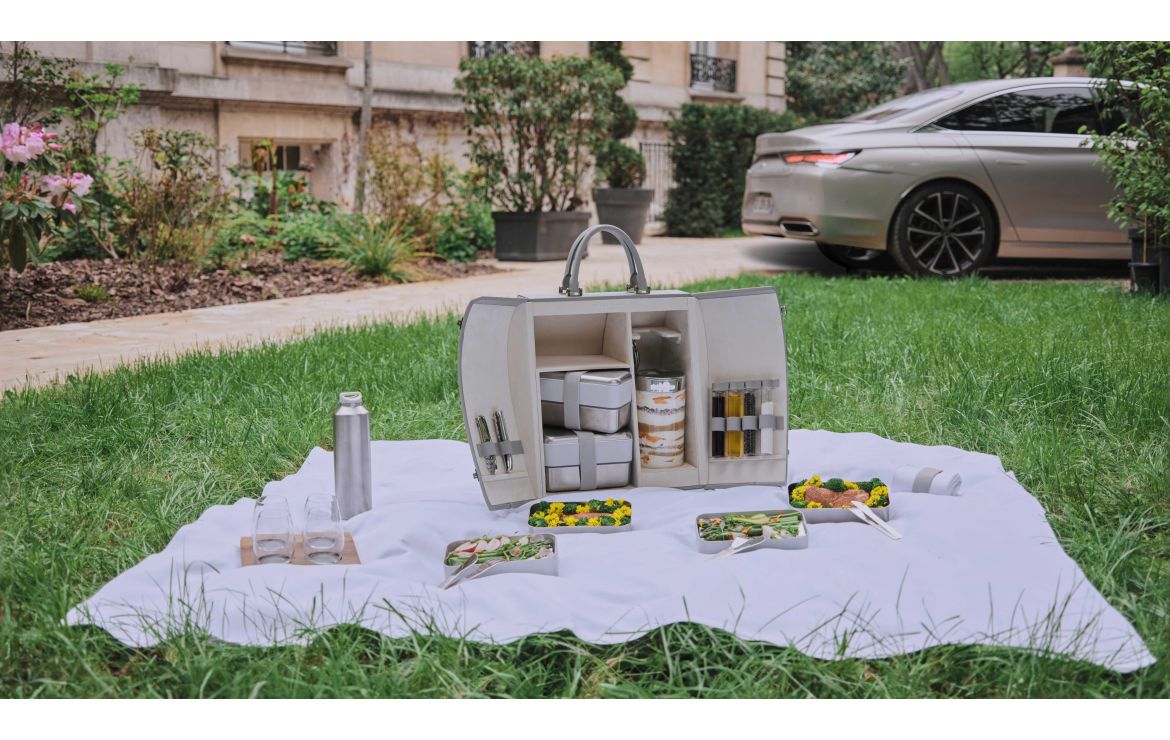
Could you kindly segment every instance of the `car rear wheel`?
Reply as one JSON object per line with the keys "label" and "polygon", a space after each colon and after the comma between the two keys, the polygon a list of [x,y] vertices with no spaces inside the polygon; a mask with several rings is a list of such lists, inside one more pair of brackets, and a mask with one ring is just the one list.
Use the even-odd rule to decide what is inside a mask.
{"label": "car rear wheel", "polygon": [[972,273],[987,263],[995,253],[998,237],[993,213],[985,198],[974,188],[960,183],[936,183],[924,187],[908,196],[896,211],[889,246],[890,255],[901,269],[908,274],[918,276],[958,277]]}
{"label": "car rear wheel", "polygon": [[818,242],[817,246],[820,252],[828,259],[838,265],[855,270],[888,270],[894,266],[886,253],[880,250],[872,250]]}

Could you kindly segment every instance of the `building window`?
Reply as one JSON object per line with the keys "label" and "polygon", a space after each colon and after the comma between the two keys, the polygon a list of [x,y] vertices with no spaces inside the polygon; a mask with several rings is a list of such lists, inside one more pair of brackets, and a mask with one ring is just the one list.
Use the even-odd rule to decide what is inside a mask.
{"label": "building window", "polygon": [[469,41],[468,53],[471,58],[480,59],[500,55],[512,55],[520,57],[533,58],[540,56],[540,41]]}
{"label": "building window", "polygon": [[274,161],[275,169],[279,171],[298,171],[307,172],[313,169],[311,146],[299,144],[279,144],[273,145],[258,141],[242,141],[240,160],[244,167],[259,172],[268,171],[270,161]]}
{"label": "building window", "polygon": [[293,55],[314,56],[337,56],[337,41],[226,41],[228,45],[236,48],[266,51]]}
{"label": "building window", "polygon": [[700,90],[712,90],[730,93],[736,92],[736,61],[715,56],[715,42],[708,41],[704,42],[691,42],[690,66],[691,70],[691,87]]}

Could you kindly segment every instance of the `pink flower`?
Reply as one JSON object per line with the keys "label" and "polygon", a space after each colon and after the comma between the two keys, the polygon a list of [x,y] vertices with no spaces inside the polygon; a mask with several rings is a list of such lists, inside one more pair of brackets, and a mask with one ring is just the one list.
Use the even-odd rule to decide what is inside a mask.
{"label": "pink flower", "polygon": [[88,192],[93,182],[93,178],[83,173],[77,172],[71,176],[69,185],[67,189],[79,196],[85,196]]}
{"label": "pink flower", "polygon": [[71,200],[66,200],[61,207],[64,210],[72,214],[76,214],[77,208],[75,204]]}
{"label": "pink flower", "polygon": [[39,125],[27,129],[14,121],[4,125],[0,135],[0,154],[14,163],[25,163],[41,155],[48,149],[56,150],[62,147],[52,140],[58,137],[56,133],[43,131]]}
{"label": "pink flower", "polygon": [[52,195],[59,195],[64,193],[69,179],[58,175],[45,175],[42,181],[42,185],[43,189]]}

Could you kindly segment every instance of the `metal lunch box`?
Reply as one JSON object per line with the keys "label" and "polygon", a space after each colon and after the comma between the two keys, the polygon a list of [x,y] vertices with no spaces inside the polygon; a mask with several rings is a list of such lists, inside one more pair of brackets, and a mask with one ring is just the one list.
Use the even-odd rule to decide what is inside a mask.
{"label": "metal lunch box", "polygon": [[582,433],[593,435],[596,462],[595,469],[596,485],[582,490],[582,482],[579,437],[575,431],[545,426],[543,440],[546,490],[551,493],[628,486],[633,455],[633,437],[629,431],[610,434]]}
{"label": "metal lunch box", "polygon": [[[539,383],[543,424],[608,434],[617,432],[629,425],[633,392],[633,380],[629,371],[623,370],[594,370],[575,372],[542,372]],[[576,408],[566,411],[566,399],[572,407],[576,400]]]}

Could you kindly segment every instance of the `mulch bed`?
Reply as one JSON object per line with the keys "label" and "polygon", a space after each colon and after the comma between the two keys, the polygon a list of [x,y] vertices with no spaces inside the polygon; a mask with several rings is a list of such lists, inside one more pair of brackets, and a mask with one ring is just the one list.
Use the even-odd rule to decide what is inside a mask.
{"label": "mulch bed", "polygon": [[[360,277],[337,264],[310,260],[287,262],[274,253],[261,253],[242,262],[237,270],[223,269],[203,272],[177,263],[151,264],[126,260],[80,260],[31,265],[21,274],[9,268],[0,268],[0,330],[36,327],[224,305],[385,286],[381,283]],[[441,260],[423,259],[418,266],[432,279],[455,278],[498,271],[486,263],[451,263]]]}

